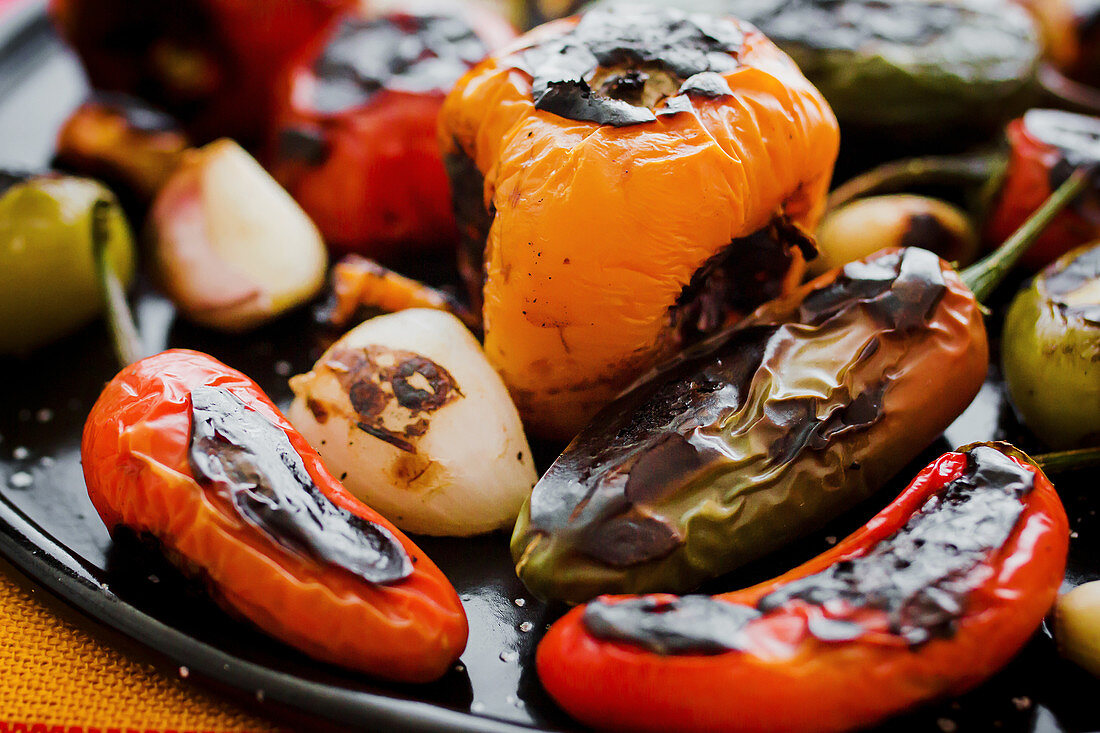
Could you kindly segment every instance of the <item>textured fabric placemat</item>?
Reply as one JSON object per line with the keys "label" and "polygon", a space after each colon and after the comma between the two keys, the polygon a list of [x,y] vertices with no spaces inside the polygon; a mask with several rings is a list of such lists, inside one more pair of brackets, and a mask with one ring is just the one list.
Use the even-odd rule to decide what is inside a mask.
{"label": "textured fabric placemat", "polygon": [[275,726],[250,715],[183,679],[161,673],[154,667],[134,661],[51,611],[38,597],[47,591],[33,590],[25,580],[15,581],[14,570],[5,564],[0,567],[0,733],[91,733],[95,730],[145,733],[174,731],[265,732],[277,730]]}

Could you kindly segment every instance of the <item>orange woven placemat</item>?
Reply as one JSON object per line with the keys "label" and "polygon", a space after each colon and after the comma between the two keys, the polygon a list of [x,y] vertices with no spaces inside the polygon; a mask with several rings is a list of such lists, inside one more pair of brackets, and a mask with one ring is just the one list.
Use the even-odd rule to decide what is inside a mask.
{"label": "orange woven placemat", "polygon": [[96,730],[148,733],[174,731],[266,732],[278,730],[274,725],[247,714],[231,704],[179,678],[163,674],[151,666],[130,659],[52,612],[37,596],[46,591],[36,591],[15,580],[12,568],[0,565],[0,733],[78,733]]}

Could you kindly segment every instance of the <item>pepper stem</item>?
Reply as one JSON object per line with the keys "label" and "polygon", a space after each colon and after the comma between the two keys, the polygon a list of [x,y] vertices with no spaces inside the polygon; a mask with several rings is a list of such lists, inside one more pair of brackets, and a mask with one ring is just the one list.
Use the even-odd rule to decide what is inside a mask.
{"label": "pepper stem", "polygon": [[851,179],[833,191],[828,198],[828,210],[835,210],[858,198],[877,193],[898,191],[913,185],[982,183],[995,177],[1004,167],[1005,161],[1003,155],[976,155],[972,156],[932,156],[904,159],[883,164]]}
{"label": "pepper stem", "polygon": [[1100,448],[1082,449],[1050,453],[1033,457],[1033,461],[1046,473],[1060,473],[1100,466]]}
{"label": "pepper stem", "polygon": [[1080,167],[1074,171],[1018,229],[992,254],[959,273],[979,302],[984,302],[1000,283],[1007,273],[1043,232],[1053,219],[1082,192],[1088,184],[1092,173],[1091,167]]}
{"label": "pepper stem", "polygon": [[124,289],[110,261],[109,244],[110,240],[109,219],[112,203],[104,199],[98,199],[93,205],[91,215],[91,230],[94,260],[104,302],[106,316],[116,357],[123,367],[141,359],[145,351],[144,345],[138,333],[132,312],[126,300]]}

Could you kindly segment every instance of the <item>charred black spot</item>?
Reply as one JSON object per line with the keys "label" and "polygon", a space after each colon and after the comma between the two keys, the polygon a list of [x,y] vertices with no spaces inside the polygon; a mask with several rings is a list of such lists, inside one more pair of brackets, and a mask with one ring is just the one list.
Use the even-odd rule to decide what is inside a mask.
{"label": "charred black spot", "polygon": [[758,608],[766,614],[797,599],[819,606],[838,599],[855,608],[869,608],[884,611],[889,615],[891,631],[916,645],[936,636],[950,636],[955,621],[966,612],[967,597],[977,584],[971,572],[1004,544],[1012,532],[1023,509],[1021,499],[1031,490],[1035,476],[993,447],[981,446],[969,450],[966,471],[927,501],[898,532],[855,559],[835,564],[821,573],[791,583],[760,600]]}
{"label": "charred black spot", "polygon": [[691,281],[684,288],[671,310],[670,319],[683,343],[692,343],[729,325],[731,320],[749,313],[763,303],[781,295],[784,281],[794,262],[794,249],[799,249],[807,261],[817,255],[816,246],[802,231],[781,217],[777,217],[769,225],[746,237],[733,240],[729,245],[706,261],[693,275]]}
{"label": "charred black spot", "polygon": [[485,280],[484,261],[486,241],[495,213],[486,207],[484,199],[484,178],[473,160],[455,140],[454,145],[455,152],[445,155],[444,161],[451,185],[452,203],[458,225],[460,237],[458,256],[460,273],[466,287],[473,313],[480,314],[482,310],[483,288]]}
{"label": "charred black spot", "polygon": [[1071,305],[1065,300],[1068,296],[1090,283],[1100,278],[1100,245],[1086,249],[1063,266],[1056,262],[1040,275],[1042,292],[1067,316],[1077,318],[1100,327],[1100,303]]}
{"label": "charred black spot", "polygon": [[824,451],[835,441],[870,428],[883,417],[883,403],[887,381],[870,386],[846,404],[835,404],[830,406],[826,414],[820,418],[816,414],[820,401],[815,398],[803,397],[777,401],[765,409],[771,423],[783,429],[782,437],[769,447],[771,458],[778,463],[785,463],[793,460],[805,450]]}
{"label": "charred black spot", "polygon": [[692,654],[701,655],[719,654],[744,647],[744,628],[761,614],[751,607],[722,602],[705,596],[685,596],[668,602],[646,597],[610,603],[599,600],[588,604],[582,617],[584,625],[593,636],[601,640],[630,643],[662,655]]}
{"label": "charred black spot", "polygon": [[412,562],[399,541],[386,529],[335,505],[316,485],[284,430],[245,404],[231,392],[221,387],[199,387],[192,391],[192,421],[189,457],[192,472],[201,486],[285,550],[347,572],[369,582],[381,584],[398,582],[412,574]]}
{"label": "charred black spot", "polygon": [[[400,405],[414,411],[434,411],[448,402],[452,397],[451,392],[455,387],[455,381],[448,372],[437,364],[423,357],[413,356],[406,359],[399,364],[392,377],[393,391]],[[428,382],[429,390],[420,389],[412,386],[409,380],[415,375],[420,375]]]}
{"label": "charred black spot", "polygon": [[[589,121],[604,125],[625,126],[655,121],[654,109],[642,105],[641,93],[645,84],[641,67],[660,69],[675,78],[679,83],[706,72],[724,73],[736,68],[743,38],[740,28],[732,21],[716,18],[704,23],[703,16],[691,16],[672,9],[650,10],[620,7],[589,11],[573,29],[524,52],[518,65],[533,77],[532,93],[536,108],[578,121]],[[588,84],[600,69],[615,69],[624,67],[597,91]]]}
{"label": "charred black spot", "polygon": [[360,430],[401,450],[408,453],[415,453],[417,448],[408,441],[390,431],[360,421],[357,426]]}
{"label": "charred black spot", "polygon": [[348,391],[350,401],[352,406],[361,418],[368,420],[374,419],[383,413],[392,398],[377,384],[369,378],[356,381],[351,385]]}
{"label": "charred black spot", "polygon": [[328,158],[330,150],[328,142],[321,132],[299,127],[281,129],[278,134],[278,156],[280,160],[292,161],[299,161],[311,166],[318,166],[323,164]]}
{"label": "charred black spot", "polygon": [[353,17],[344,20],[314,66],[317,82],[313,105],[321,113],[334,114],[365,105],[382,89],[395,89],[417,93],[447,92],[467,70],[480,61],[488,53],[488,48],[461,14],[421,14],[399,13],[373,19]]}
{"label": "charred black spot", "polygon": [[329,415],[328,408],[321,402],[311,397],[306,400],[307,408],[308,408],[316,421],[320,424],[327,422]]}

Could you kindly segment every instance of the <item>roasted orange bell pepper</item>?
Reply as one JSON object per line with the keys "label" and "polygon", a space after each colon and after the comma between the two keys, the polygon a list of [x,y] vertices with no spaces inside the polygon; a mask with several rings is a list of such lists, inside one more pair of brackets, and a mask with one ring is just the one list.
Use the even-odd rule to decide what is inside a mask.
{"label": "roasted orange bell pepper", "polygon": [[1026,456],[1005,444],[980,444],[943,456],[921,472],[907,490],[859,530],[827,552],[780,577],[749,589],[718,596],[605,597],[572,611],[549,630],[537,653],[538,674],[553,697],[572,715],[598,728],[665,731],[839,731],[866,726],[928,699],[970,689],[999,669],[1020,649],[1052,605],[1063,576],[1068,546],[1068,523],[1062,504],[1048,479]]}
{"label": "roasted orange bell pepper", "polygon": [[169,558],[186,571],[203,576],[217,601],[276,637],[322,660],[399,681],[424,682],[441,677],[464,649],[469,627],[455,589],[425,554],[389,522],[351,496],[324,467],[318,455],[251,379],[202,353],[176,349],[143,359],[122,370],[106,387],[89,416],[83,433],[82,461],[90,498],[111,532],[124,528],[158,539]]}
{"label": "roasted orange bell pepper", "polygon": [[476,300],[484,295],[485,348],[509,387],[530,429],[547,436],[570,437],[610,398],[657,361],[794,286],[803,275],[806,244],[797,231],[817,224],[838,148],[838,125],[826,102],[786,56],[757,30],[736,20],[619,6],[543,25],[470,71],[446,99],[440,125],[463,240],[462,270]]}

